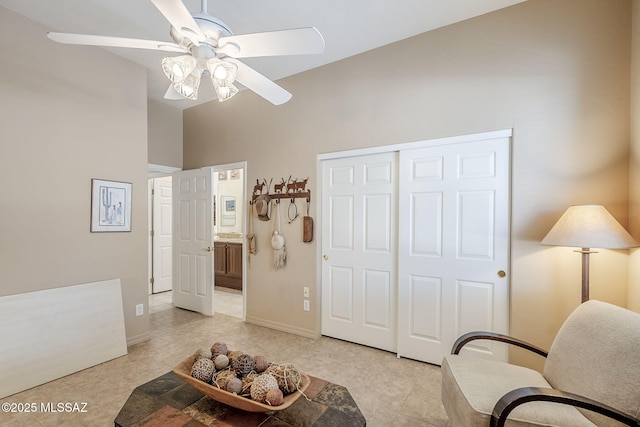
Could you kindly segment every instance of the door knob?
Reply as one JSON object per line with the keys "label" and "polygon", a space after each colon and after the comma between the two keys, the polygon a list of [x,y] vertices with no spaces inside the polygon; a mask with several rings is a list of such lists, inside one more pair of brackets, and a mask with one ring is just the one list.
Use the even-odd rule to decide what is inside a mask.
{"label": "door knob", "polygon": [[212,248],[210,247],[208,247],[202,250],[205,250],[207,252],[211,252],[212,250]]}
{"label": "door knob", "polygon": [[506,272],[503,270],[501,270],[497,272],[498,276],[502,278],[506,276]]}
{"label": "door knob", "polygon": [[323,258],[324,260],[328,260],[329,259],[328,255],[324,255]]}

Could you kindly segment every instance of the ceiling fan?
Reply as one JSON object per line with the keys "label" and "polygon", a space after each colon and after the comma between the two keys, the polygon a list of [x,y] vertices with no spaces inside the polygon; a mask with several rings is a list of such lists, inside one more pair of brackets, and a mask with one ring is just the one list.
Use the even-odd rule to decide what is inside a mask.
{"label": "ceiling fan", "polygon": [[238,82],[275,105],[279,105],[288,101],[293,95],[260,73],[241,62],[237,58],[323,53],[325,45],[324,39],[318,30],[313,27],[238,35],[234,35],[225,23],[207,13],[207,0],[203,0],[201,13],[191,14],[181,0],[150,0],[171,24],[170,34],[174,42],[156,41],[116,37],[50,32],[48,38],[60,43],[85,45],[132,48],[156,50],[183,54],[178,56],[170,56],[162,59],[162,69],[171,83],[165,95],[165,99],[196,99],[202,75],[210,77],[219,101],[228,100],[239,91],[233,82]]}

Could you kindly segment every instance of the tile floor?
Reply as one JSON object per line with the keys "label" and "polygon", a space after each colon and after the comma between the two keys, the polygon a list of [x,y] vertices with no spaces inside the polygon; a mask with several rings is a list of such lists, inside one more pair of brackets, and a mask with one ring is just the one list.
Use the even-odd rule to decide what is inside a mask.
{"label": "tile floor", "polygon": [[[215,287],[214,292],[214,311],[218,313],[241,318],[243,317],[243,301],[242,292],[238,290],[222,287]],[[149,299],[149,310],[150,314],[173,308],[172,301],[172,292],[168,291],[151,295]]]}
{"label": "tile floor", "polygon": [[34,413],[0,413],[0,423],[3,427],[24,426],[46,427],[51,426],[111,426],[121,407],[135,387],[169,371],[187,356],[199,348],[217,341],[225,341],[231,349],[239,349],[251,354],[263,354],[279,362],[293,362],[310,374],[346,386],[349,390],[366,418],[368,427],[406,426],[445,427],[447,418],[441,403],[439,367],[407,359],[399,359],[391,353],[326,337],[315,340],[245,323],[241,319],[218,312],[211,317],[172,307],[157,311],[150,314],[151,340],[129,347],[127,355],[0,400],[0,403],[35,403],[37,407],[48,402],[87,403],[86,413],[45,413],[39,410]]}

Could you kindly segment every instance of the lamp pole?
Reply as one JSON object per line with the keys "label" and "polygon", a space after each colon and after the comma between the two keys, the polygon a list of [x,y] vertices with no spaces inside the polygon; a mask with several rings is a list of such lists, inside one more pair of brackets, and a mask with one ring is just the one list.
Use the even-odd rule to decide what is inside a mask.
{"label": "lamp pole", "polygon": [[592,253],[597,253],[597,251],[592,251],[588,248],[582,248],[581,250],[577,250],[574,252],[578,252],[582,254],[582,303],[583,303],[589,300],[589,255]]}

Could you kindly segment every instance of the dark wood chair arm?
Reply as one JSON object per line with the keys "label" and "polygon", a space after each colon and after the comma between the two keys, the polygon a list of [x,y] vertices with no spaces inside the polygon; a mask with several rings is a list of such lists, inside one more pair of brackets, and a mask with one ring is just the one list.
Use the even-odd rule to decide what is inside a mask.
{"label": "dark wood chair arm", "polygon": [[578,395],[549,388],[527,387],[511,390],[501,398],[494,407],[490,423],[490,427],[504,427],[509,414],[518,406],[525,403],[535,401],[544,401],[574,406],[589,410],[606,416],[629,426],[640,427],[640,421],[633,418],[615,409],[594,400]]}
{"label": "dark wood chair arm", "polygon": [[486,340],[490,340],[502,342],[517,346],[533,352],[547,358],[548,352],[540,348],[521,340],[505,335],[491,332],[479,331],[474,332],[470,332],[459,337],[454,344],[452,348],[451,354],[457,355],[466,344],[472,341],[481,339]]}

